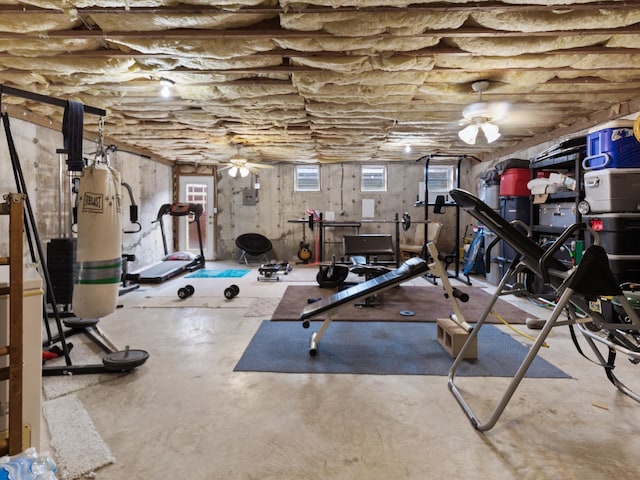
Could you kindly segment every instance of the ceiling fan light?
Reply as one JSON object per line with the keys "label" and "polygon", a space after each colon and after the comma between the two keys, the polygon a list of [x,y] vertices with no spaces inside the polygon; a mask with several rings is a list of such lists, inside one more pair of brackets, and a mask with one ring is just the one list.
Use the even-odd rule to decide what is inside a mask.
{"label": "ceiling fan light", "polygon": [[237,176],[239,169],[237,166],[232,166],[228,171],[228,173],[230,176],[235,178]]}
{"label": "ceiling fan light", "polygon": [[501,135],[498,126],[494,124],[487,122],[483,122],[480,126],[486,138],[488,143],[491,143],[497,140]]}
{"label": "ceiling fan light", "polygon": [[245,177],[250,173],[248,169],[245,167],[243,166],[239,168],[240,175],[241,177]]}
{"label": "ceiling fan light", "polygon": [[479,129],[477,125],[472,124],[459,131],[458,135],[461,140],[470,145],[475,144]]}

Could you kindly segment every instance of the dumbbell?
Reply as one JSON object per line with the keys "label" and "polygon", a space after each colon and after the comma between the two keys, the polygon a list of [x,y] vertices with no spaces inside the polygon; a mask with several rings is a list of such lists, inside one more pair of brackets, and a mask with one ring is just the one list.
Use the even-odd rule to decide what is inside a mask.
{"label": "dumbbell", "polygon": [[232,284],[232,285],[225,289],[224,291],[224,295],[226,299],[231,299],[238,295],[240,290],[238,286],[234,284]]}
{"label": "dumbbell", "polygon": [[194,294],[195,290],[193,286],[189,284],[179,289],[178,289],[177,293],[179,298],[184,299]]}

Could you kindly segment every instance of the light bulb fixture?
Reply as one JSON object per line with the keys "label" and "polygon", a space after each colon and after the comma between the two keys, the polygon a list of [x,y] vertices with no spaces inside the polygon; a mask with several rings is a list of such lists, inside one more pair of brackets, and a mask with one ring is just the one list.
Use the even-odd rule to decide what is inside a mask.
{"label": "light bulb fixture", "polygon": [[458,132],[459,138],[469,145],[475,145],[479,131],[482,131],[488,143],[492,143],[501,137],[498,126],[489,122],[485,119],[475,119],[474,122]]}
{"label": "light bulb fixture", "polygon": [[458,137],[466,143],[471,145],[475,144],[477,136],[479,130],[477,124],[471,124],[466,127],[458,132]]}
{"label": "light bulb fixture", "polygon": [[163,98],[167,98],[171,96],[171,87],[176,83],[171,80],[163,78],[162,77],[159,82],[162,88],[161,89],[160,93]]}
{"label": "light bulb fixture", "polygon": [[411,153],[412,149],[411,144],[410,146],[409,144],[404,147],[404,153],[407,154]]}
{"label": "light bulb fixture", "polygon": [[488,143],[492,143],[498,139],[501,135],[498,126],[494,124],[487,122],[483,122],[480,126],[480,128],[483,132],[486,138]]}
{"label": "light bulb fixture", "polygon": [[237,178],[239,173],[239,176],[243,178],[246,177],[250,173],[249,169],[243,166],[238,167],[234,165],[228,170],[228,174],[232,177]]}

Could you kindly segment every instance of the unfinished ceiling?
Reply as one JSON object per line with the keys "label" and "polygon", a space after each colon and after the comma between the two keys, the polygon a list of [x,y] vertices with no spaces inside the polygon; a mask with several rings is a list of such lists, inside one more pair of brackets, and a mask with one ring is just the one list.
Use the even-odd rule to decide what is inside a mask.
{"label": "unfinished ceiling", "polygon": [[[429,154],[472,155],[486,159],[572,133],[613,118],[638,112],[640,103],[640,1],[489,1],[317,0],[307,1],[246,0],[232,1],[95,0],[22,1],[0,0],[0,83],[6,86],[104,109],[104,141],[162,161],[200,164],[224,162],[237,153],[255,162],[334,162],[405,161]],[[467,145],[458,138],[464,107],[481,99],[471,84],[480,80],[490,81],[481,100],[508,106],[496,120],[502,135],[497,141]],[[4,109],[42,124],[60,125],[62,108],[6,94],[1,97]],[[85,114],[86,131],[98,132],[99,117]],[[169,83],[169,97],[161,97],[162,83]]]}

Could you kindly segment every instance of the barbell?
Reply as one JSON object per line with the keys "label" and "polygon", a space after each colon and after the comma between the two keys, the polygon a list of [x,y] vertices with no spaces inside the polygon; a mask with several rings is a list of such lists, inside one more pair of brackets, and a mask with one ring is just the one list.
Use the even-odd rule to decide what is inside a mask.
{"label": "barbell", "polygon": [[[408,212],[404,212],[401,218],[397,213],[394,219],[389,220],[383,219],[362,219],[358,222],[363,223],[388,223],[401,224],[403,230],[408,231],[412,223],[421,224],[427,224],[431,222],[426,220],[420,221],[412,221],[410,214]],[[311,230],[313,230],[313,225],[316,223],[322,223],[322,220],[316,220],[311,216],[309,216],[308,223]]]}
{"label": "barbell", "polygon": [[421,220],[413,221],[410,216],[408,212],[404,212],[401,218],[396,213],[396,218],[391,220],[379,219],[363,219],[359,221],[362,223],[392,223],[401,224],[403,230],[407,231],[410,227],[412,223],[419,224],[427,224],[432,222],[428,220]]}

